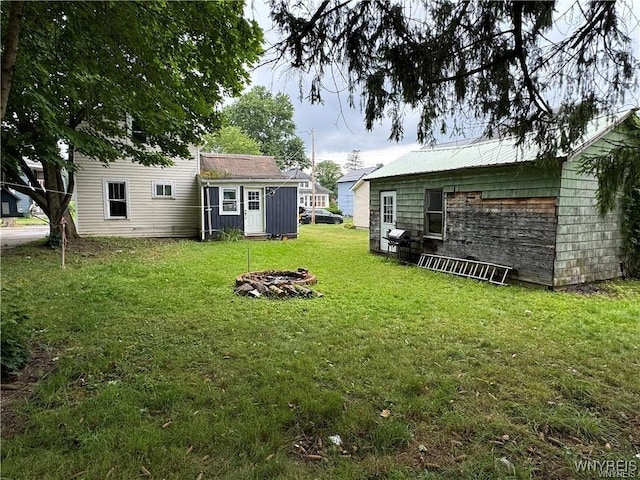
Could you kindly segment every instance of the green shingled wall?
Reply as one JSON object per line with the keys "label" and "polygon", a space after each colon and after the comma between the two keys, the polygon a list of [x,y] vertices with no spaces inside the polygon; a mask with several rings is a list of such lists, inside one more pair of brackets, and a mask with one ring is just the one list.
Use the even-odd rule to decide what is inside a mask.
{"label": "green shingled wall", "polygon": [[560,168],[542,169],[529,163],[515,165],[490,167],[417,175],[375,179],[370,182],[370,250],[380,251],[379,243],[380,235],[379,227],[380,191],[395,190],[397,197],[397,227],[411,231],[414,238],[421,237],[424,233],[424,201],[425,189],[442,188],[446,192],[482,192],[482,198],[490,199],[505,198],[556,197],[560,192]]}
{"label": "green shingled wall", "polygon": [[595,195],[598,181],[594,177],[581,175],[578,170],[581,159],[599,149],[605,149],[613,141],[620,140],[621,136],[615,132],[610,133],[583,152],[580,156],[564,163],[562,171],[562,179],[558,201],[558,222],[556,240],[556,256],[554,266],[554,286],[559,287],[614,278],[621,276],[620,257],[622,244],[621,225],[621,212],[617,211],[602,217],[597,213]]}

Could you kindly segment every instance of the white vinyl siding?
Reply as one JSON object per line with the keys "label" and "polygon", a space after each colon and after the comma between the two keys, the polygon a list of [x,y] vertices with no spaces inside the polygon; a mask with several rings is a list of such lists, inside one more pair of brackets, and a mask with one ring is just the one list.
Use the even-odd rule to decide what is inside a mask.
{"label": "white vinyl siding", "polygon": [[[200,216],[198,189],[196,176],[198,172],[197,150],[194,146],[191,159],[174,159],[174,165],[170,167],[147,167],[124,159],[113,162],[106,167],[99,162],[76,153],[75,162],[78,167],[76,180],[77,227],[80,235],[93,236],[154,237],[197,237]],[[126,221],[116,221],[105,218],[105,199],[104,186],[105,182],[116,182],[127,179],[127,199],[128,217]],[[173,202],[159,201],[154,195],[154,184],[172,185]]]}

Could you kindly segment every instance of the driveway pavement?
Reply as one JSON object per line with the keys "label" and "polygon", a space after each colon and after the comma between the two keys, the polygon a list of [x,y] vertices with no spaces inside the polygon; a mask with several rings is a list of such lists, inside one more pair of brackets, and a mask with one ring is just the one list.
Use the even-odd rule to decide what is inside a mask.
{"label": "driveway pavement", "polygon": [[8,227],[0,227],[0,248],[4,249],[11,248],[44,238],[49,235],[49,226],[47,225],[42,226],[38,225],[32,226]]}

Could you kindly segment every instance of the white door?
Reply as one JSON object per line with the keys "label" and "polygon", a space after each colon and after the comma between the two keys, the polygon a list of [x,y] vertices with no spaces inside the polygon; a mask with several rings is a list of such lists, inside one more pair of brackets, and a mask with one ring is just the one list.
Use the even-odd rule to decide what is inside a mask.
{"label": "white door", "polygon": [[390,246],[386,238],[389,231],[396,228],[396,191],[387,191],[385,192],[381,192],[380,197],[380,250],[383,251],[396,252],[396,246]]}
{"label": "white door", "polygon": [[264,233],[264,223],[263,198],[262,189],[254,189],[244,188],[244,203],[245,207],[244,212],[244,225],[245,235]]}

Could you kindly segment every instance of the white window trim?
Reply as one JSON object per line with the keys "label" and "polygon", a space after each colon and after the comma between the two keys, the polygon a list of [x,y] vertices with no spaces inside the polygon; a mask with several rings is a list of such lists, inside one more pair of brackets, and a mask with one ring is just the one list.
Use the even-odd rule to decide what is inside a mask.
{"label": "white window trim", "polygon": [[[240,188],[237,186],[233,187],[221,186],[219,188],[219,215],[240,215],[240,205],[241,201],[240,196]],[[236,194],[236,211],[224,211],[223,208],[224,191],[226,190],[234,190]]]}
{"label": "white window trim", "polygon": [[[446,230],[446,193],[443,188],[426,188],[425,191],[425,219],[424,217],[425,225],[425,233],[424,237],[426,238],[438,240],[445,240]],[[440,190],[441,194],[442,204],[442,211],[428,210],[426,209],[427,205],[427,192],[430,190]],[[431,233],[427,231],[428,228],[427,217],[429,213],[441,213],[442,217],[442,234]]]}
{"label": "white window trim", "polygon": [[[175,182],[171,181],[152,181],[152,198],[161,199],[175,199]],[[171,186],[171,196],[163,195],[157,195],[157,186],[161,185],[164,186],[168,185]]]}
{"label": "white window trim", "polygon": [[[130,217],[130,198],[129,181],[126,179],[103,179],[103,190],[104,212],[104,218],[107,220],[128,220]],[[125,183],[125,193],[126,213],[126,217],[113,216],[113,218],[110,214],[109,196],[108,185],[111,183]]]}

